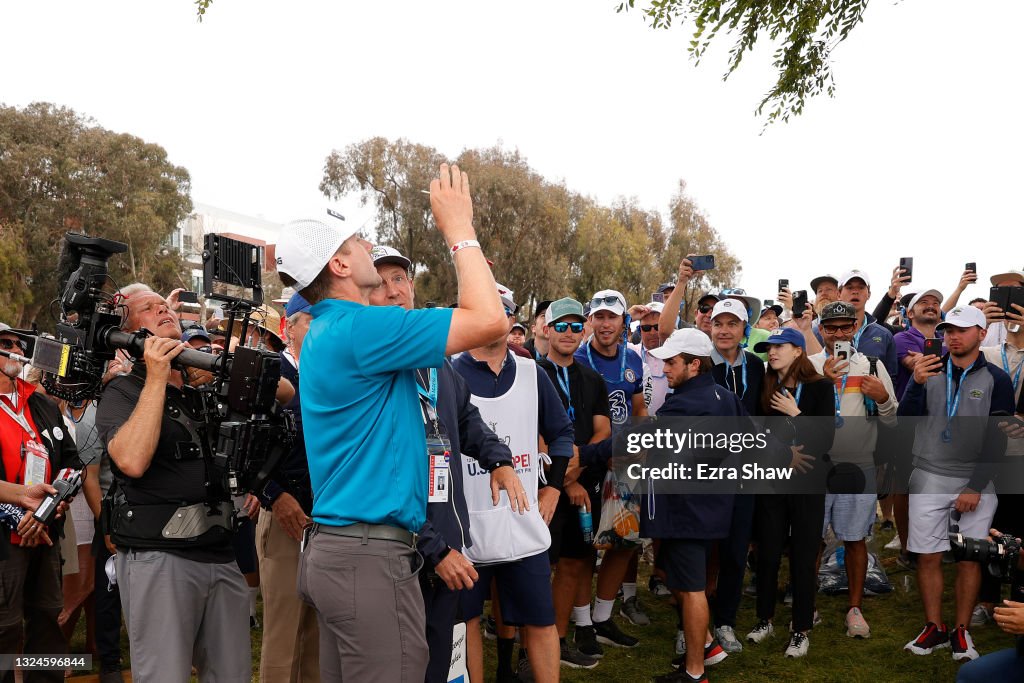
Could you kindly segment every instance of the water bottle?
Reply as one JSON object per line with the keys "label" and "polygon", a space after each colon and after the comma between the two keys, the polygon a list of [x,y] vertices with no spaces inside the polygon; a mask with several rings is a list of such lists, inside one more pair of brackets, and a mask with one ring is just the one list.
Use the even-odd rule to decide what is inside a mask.
{"label": "water bottle", "polygon": [[584,541],[587,545],[593,543],[593,530],[592,515],[590,511],[589,512],[584,504],[579,507],[579,513],[580,525]]}
{"label": "water bottle", "polygon": [[840,545],[836,551],[836,559],[837,565],[845,567],[845,545]]}

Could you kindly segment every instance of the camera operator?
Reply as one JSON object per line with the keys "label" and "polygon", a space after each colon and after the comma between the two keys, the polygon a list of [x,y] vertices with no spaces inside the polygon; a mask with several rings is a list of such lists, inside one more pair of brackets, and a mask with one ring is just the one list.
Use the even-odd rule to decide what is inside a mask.
{"label": "camera operator", "polygon": [[[27,512],[14,533],[0,532],[0,580],[4,598],[0,607],[0,653],[51,654],[67,652],[67,646],[57,620],[63,605],[59,547],[54,544],[62,530],[62,520],[45,527]],[[7,497],[28,510],[35,510],[41,501],[40,486],[50,484],[58,470],[67,467],[82,469],[74,439],[63,429],[64,423],[60,411],[53,402],[19,377],[24,364],[0,355],[0,480],[13,486],[5,486]],[[0,350],[25,354],[25,344],[6,324],[0,323]],[[25,677],[26,681],[62,680],[62,674],[51,672],[33,672]]]}
{"label": "camera operator", "polygon": [[[960,668],[956,679],[957,683],[988,683],[993,680],[1002,683],[1024,683],[1024,602],[1012,600],[1004,600],[1002,605],[995,607],[993,620],[1006,633],[1017,636],[1016,647],[1000,650],[968,663]],[[1014,588],[1011,592],[1019,595],[1024,589],[1020,584],[1024,579],[1024,553],[1018,559]],[[997,529],[990,529],[990,538],[1001,535]]]}
{"label": "camera operator", "polygon": [[[141,362],[136,362],[129,374],[112,378],[102,391],[95,420],[100,437],[111,458],[116,483],[107,497],[111,541],[117,546],[116,573],[130,643],[133,680],[188,681],[194,665],[201,680],[250,682],[251,670],[247,587],[234,559],[231,541],[231,497],[218,485],[219,477],[208,470],[196,428],[204,418],[193,411],[193,388],[185,384],[183,373],[170,364],[188,345],[182,341],[178,317],[159,294],[141,291],[127,299],[128,316],[122,327],[125,331],[150,330]],[[196,524],[173,524],[191,517]]]}
{"label": "camera operator", "polygon": [[276,250],[278,270],[285,285],[295,286],[312,305],[313,320],[303,343],[301,364],[313,369],[300,374],[305,439],[314,494],[313,527],[300,562],[298,592],[317,608],[319,617],[321,677],[328,680],[422,680],[428,663],[423,597],[416,577],[423,563],[416,550],[415,535],[425,523],[429,474],[425,420],[416,385],[416,368],[442,367],[445,356],[483,345],[508,334],[508,326],[492,274],[475,238],[468,175],[442,163],[439,178],[431,181],[430,200],[435,220],[453,256],[459,281],[459,309],[434,308],[408,311],[392,306],[369,306],[369,296],[381,283],[366,242],[334,214],[294,221],[282,230]]}

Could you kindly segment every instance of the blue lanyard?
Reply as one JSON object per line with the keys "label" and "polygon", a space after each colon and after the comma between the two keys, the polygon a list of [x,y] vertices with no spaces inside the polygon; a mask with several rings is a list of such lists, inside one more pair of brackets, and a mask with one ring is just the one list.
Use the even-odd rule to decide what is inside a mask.
{"label": "blue lanyard", "polygon": [[743,391],[738,393],[735,379],[734,366],[726,360],[727,369],[726,380],[732,375],[733,379],[731,390],[742,399],[744,398],[748,387],[747,378],[747,361],[745,351],[741,348],[739,352],[741,359]]}
{"label": "blue lanyard", "polygon": [[837,388],[834,383],[833,386],[835,397],[835,425],[837,428],[841,428],[845,421],[841,415],[841,397],[844,395],[849,375],[844,373],[841,384],[841,388]]}
{"label": "blue lanyard", "polygon": [[[620,375],[617,383],[622,383],[625,381],[626,355],[627,348],[624,343],[621,348],[621,354]],[[592,345],[588,342],[586,349],[587,358],[590,365],[593,369],[597,370],[593,360],[591,351]],[[604,379],[610,382],[615,382],[615,379],[610,379],[603,374],[600,370],[599,372]],[[618,346],[616,350],[620,350]]]}
{"label": "blue lanyard", "polygon": [[[572,405],[572,400],[569,381],[569,374],[568,369],[553,363],[556,370],[556,377],[560,386],[566,397],[568,406],[567,413],[570,420],[575,423],[575,416],[574,409]],[[563,378],[563,370],[565,374]]]}
{"label": "blue lanyard", "polygon": [[967,375],[977,362],[977,359],[966,369],[962,373],[961,378],[954,396],[952,388],[953,382],[953,366],[951,357],[947,362],[946,372],[947,376],[946,393],[946,412],[947,418],[946,427],[942,434],[942,440],[948,444],[951,440],[951,425],[953,417],[957,414],[962,389]]}
{"label": "blue lanyard", "polygon": [[795,402],[799,405],[802,393],[802,387],[803,389],[802,383],[798,383],[795,392]]}
{"label": "blue lanyard", "polygon": [[1020,382],[1022,371],[1024,368],[1024,359],[1019,363],[1014,373],[1011,373],[1006,350],[1006,342],[1004,342],[1001,347],[1001,356],[1003,368],[1008,375],[1012,375],[1012,384],[1015,394]]}
{"label": "blue lanyard", "polygon": [[432,409],[436,410],[438,390],[437,368],[430,368],[428,373],[429,379],[429,389],[424,389],[417,380],[417,388],[419,395],[425,398],[429,403]]}
{"label": "blue lanyard", "polygon": [[859,344],[861,337],[866,329],[868,322],[868,318],[865,312],[864,317],[862,324],[860,328],[853,338],[852,345],[854,349],[859,350]]}

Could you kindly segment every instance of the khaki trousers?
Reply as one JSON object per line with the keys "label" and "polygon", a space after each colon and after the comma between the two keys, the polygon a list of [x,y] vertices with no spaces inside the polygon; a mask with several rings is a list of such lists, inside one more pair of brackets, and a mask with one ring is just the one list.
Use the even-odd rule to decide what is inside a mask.
{"label": "khaki trousers", "polygon": [[299,543],[290,538],[276,521],[272,512],[264,509],[259,516],[256,529],[256,545],[260,568],[261,588],[264,606],[262,644],[260,663],[260,683],[316,683],[320,682],[319,659],[319,633],[316,610],[299,598],[296,591],[299,557]]}

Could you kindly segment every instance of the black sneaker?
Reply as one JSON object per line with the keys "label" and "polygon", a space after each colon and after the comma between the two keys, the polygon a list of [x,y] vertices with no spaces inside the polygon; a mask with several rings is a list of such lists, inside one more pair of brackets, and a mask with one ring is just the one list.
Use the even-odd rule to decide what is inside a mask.
{"label": "black sneaker", "polygon": [[560,661],[562,665],[571,668],[576,668],[591,669],[597,666],[598,662],[597,658],[584,654],[572,643],[567,640],[563,640],[560,644]]}
{"label": "black sneaker", "polygon": [[671,592],[661,579],[657,575],[652,575],[649,580],[648,585],[650,592],[657,597],[666,597],[671,595]]}
{"label": "black sneaker", "polygon": [[483,634],[486,639],[491,640],[496,640],[497,638],[496,623],[493,616],[488,616],[485,621]]}
{"label": "black sneaker", "polygon": [[617,647],[630,648],[636,647],[639,643],[638,639],[622,632],[611,618],[602,622],[594,622],[594,628],[597,642],[603,644]]}
{"label": "black sneaker", "polygon": [[928,622],[916,638],[905,645],[904,649],[916,655],[925,655],[930,654],[936,649],[950,647],[950,634],[945,624],[937,625],[932,622]]}
{"label": "black sneaker", "polygon": [[574,639],[576,647],[580,653],[593,658],[600,659],[605,655],[603,649],[597,640],[594,626],[589,625],[587,626],[578,626],[575,628]]}

